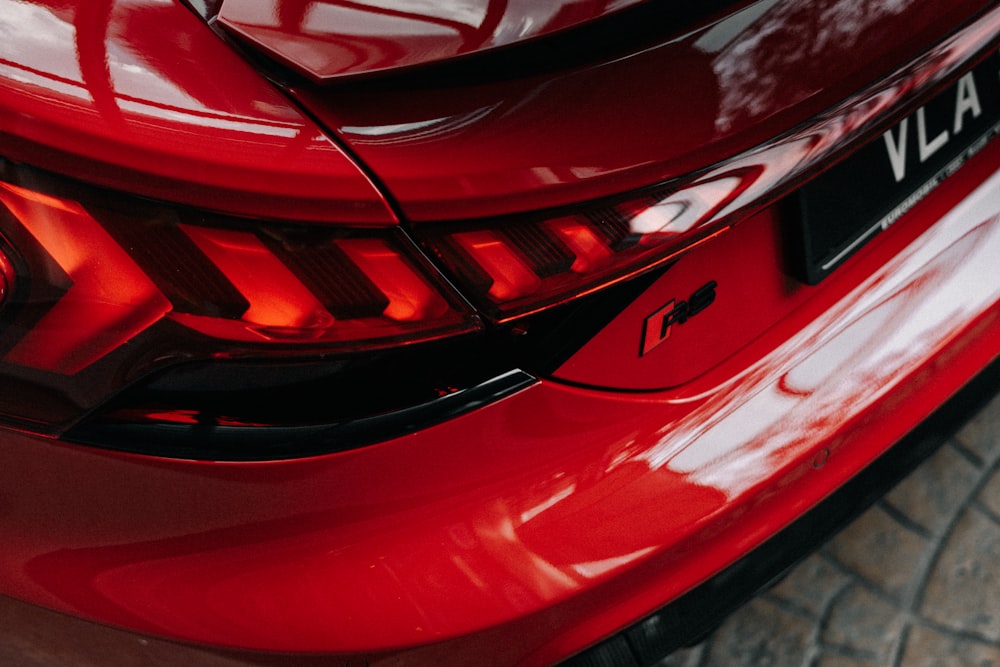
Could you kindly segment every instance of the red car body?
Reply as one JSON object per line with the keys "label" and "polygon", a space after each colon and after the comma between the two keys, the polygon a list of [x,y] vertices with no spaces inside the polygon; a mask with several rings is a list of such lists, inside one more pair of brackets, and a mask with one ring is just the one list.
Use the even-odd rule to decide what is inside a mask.
{"label": "red car body", "polygon": [[[680,632],[675,604],[711,611],[712,582],[830,497],[870,466],[985,370],[1000,352],[1000,158],[997,62],[1000,10],[986,0],[756,0],[680,8],[669,2],[560,2],[544,17],[505,3],[448,3],[422,14],[417,4],[287,0],[181,4],[178,0],[0,0],[0,266],[4,280],[0,462],[0,594],[47,608],[257,662],[337,658],[367,664],[549,664],[580,654],[594,664],[654,660],[640,636],[668,648],[708,630],[705,623]],[[831,241],[832,261],[810,259],[821,223],[801,225],[826,170],[837,165],[852,187],[836,189],[822,220],[863,216],[881,190],[904,183],[867,242]],[[867,152],[877,153],[896,183],[857,169]],[[955,155],[928,176],[913,173],[952,148]]]}

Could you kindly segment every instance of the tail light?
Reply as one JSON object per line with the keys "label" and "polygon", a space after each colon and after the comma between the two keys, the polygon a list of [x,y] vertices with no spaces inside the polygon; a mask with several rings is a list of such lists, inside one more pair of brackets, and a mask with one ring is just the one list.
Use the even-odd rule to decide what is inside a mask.
{"label": "tail light", "polygon": [[586,209],[539,217],[464,225],[418,225],[414,232],[481,312],[494,322],[504,322],[534,313],[593,292],[666,263],[678,255],[728,229],[725,221],[755,185],[759,188],[764,166],[737,168],[684,183],[661,186],[616,202],[604,202]]}
{"label": "tail light", "polygon": [[[502,324],[568,302],[645,271],[723,230],[722,214],[757,178],[753,169],[738,169],[574,212],[476,224],[380,228],[299,224],[218,216],[79,185],[23,166],[0,163],[0,286],[5,294],[0,314],[0,377],[11,390],[0,396],[0,416],[7,424],[57,436],[101,406],[104,421],[230,425],[316,425],[333,416],[341,422],[400,409],[473,387],[520,365],[497,348],[513,349]],[[296,391],[279,416],[261,394],[286,384]],[[484,329],[483,318],[494,324],[478,344],[428,344]],[[480,372],[436,370],[475,364]],[[459,293],[428,258],[428,254],[459,287]],[[421,350],[406,357],[397,353],[418,343]],[[143,400],[121,400],[125,387]],[[473,363],[455,362],[459,350]],[[143,391],[130,387],[143,378]],[[416,393],[406,387],[428,385]]]}
{"label": "tail light", "polygon": [[[664,266],[680,254],[726,231],[735,221],[783,195],[820,162],[874,131],[868,122],[890,107],[885,94],[876,105],[849,101],[812,124],[706,170],[627,196],[570,209],[475,222],[416,223],[405,229],[303,224],[222,217],[77,185],[27,168],[0,162],[0,284],[5,296],[0,308],[0,378],[8,389],[0,399],[0,418],[8,424],[55,435],[89,433],[90,441],[104,442],[104,424],[188,424],[203,433],[218,426],[315,428],[395,414],[476,388],[462,408],[448,407],[437,420],[523,385],[525,378],[508,374],[526,363],[551,370],[549,358],[562,359],[580,337],[607,322],[627,299],[582,298],[620,283],[623,291],[643,286],[632,278]],[[401,429],[430,421],[403,415]],[[497,393],[485,385],[502,376]],[[325,440],[308,451],[330,451]],[[278,402],[265,393],[283,392]],[[246,436],[229,439],[238,447]]]}
{"label": "tail light", "polygon": [[[294,429],[342,425],[451,398],[446,413],[454,414],[457,394],[467,392],[470,407],[523,385],[527,376],[508,373],[559,356],[567,345],[562,316],[550,317],[552,308],[567,301],[594,306],[575,308],[576,330],[590,330],[614,315],[613,306],[580,298],[665,263],[674,256],[721,232],[763,170],[742,166],[575,211],[488,222],[383,228],[299,224],[218,216],[79,185],[23,166],[0,163],[0,328],[0,378],[10,389],[0,397],[0,419],[11,426],[103,444],[122,435],[121,426],[191,427],[203,435],[223,427]],[[532,337],[505,323],[535,315]],[[238,449],[248,436],[242,432],[225,445]],[[186,439],[185,433],[170,431],[166,441]],[[325,440],[309,451],[337,448]],[[190,443],[174,448],[193,457]],[[156,453],[169,450],[159,436]]]}
{"label": "tail light", "polygon": [[0,398],[0,415],[9,424],[55,435],[140,376],[182,362],[365,352],[452,336],[480,328],[479,318],[428,263],[402,230],[294,225],[212,216],[65,182],[27,168],[0,163],[0,289],[4,295],[0,312],[0,372],[6,388]]}

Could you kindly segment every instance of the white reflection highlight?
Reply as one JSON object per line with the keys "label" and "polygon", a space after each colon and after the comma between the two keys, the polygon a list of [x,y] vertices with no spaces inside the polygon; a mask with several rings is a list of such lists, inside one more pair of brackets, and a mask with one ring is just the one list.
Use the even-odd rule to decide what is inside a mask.
{"label": "white reflection highlight", "polygon": [[719,489],[734,497],[748,490],[790,459],[790,453],[811,446],[817,432],[833,433],[849,419],[880,399],[918,368],[924,360],[946,348],[963,328],[1000,301],[1000,285],[980,277],[994,273],[1000,250],[1000,175],[994,175],[933,227],[821,317],[742,374],[681,421],[666,428],[659,444],[643,456],[652,467],[664,467],[688,475],[691,482]]}
{"label": "white reflection highlight", "polygon": [[572,484],[561,491],[554,494],[548,499],[521,513],[520,520],[522,524],[527,523],[540,514],[554,506],[563,500],[571,496],[576,490],[576,484]]}
{"label": "white reflection highlight", "polygon": [[684,188],[674,195],[657,204],[642,211],[632,219],[630,224],[632,232],[638,234],[647,234],[661,232],[680,233],[688,231],[709,219],[742,185],[742,179],[735,177],[723,177],[701,182]]}
{"label": "white reflection highlight", "polygon": [[[397,14],[407,14],[429,21],[433,20],[463,24],[470,27],[479,27],[485,20],[488,5],[478,0],[449,0],[445,3],[438,0],[365,0],[363,4],[367,7]],[[321,25],[321,31],[328,32],[332,24]],[[313,6],[329,6],[325,3],[313,3]],[[364,9],[365,13],[371,11]]]}
{"label": "white reflection highlight", "polygon": [[[379,13],[373,13],[369,8],[359,7],[339,6],[326,3],[312,3],[308,8],[302,28],[304,33],[324,37],[330,32],[331,25],[336,27],[338,34],[356,38],[376,38],[380,39],[406,38],[416,33],[424,37],[458,37],[458,33],[454,28],[426,19],[431,17],[416,15],[411,17]],[[316,59],[314,49],[303,49],[302,57],[308,53],[311,60]]]}
{"label": "white reflection highlight", "polygon": [[76,82],[82,80],[82,74],[77,61],[65,57],[67,44],[76,43],[76,31],[73,25],[44,7],[15,0],[0,0],[0,60],[20,63],[27,71],[31,71],[40,76],[50,76],[56,79]]}
{"label": "white reflection highlight", "polygon": [[[231,115],[227,116],[207,113],[199,113],[183,108],[172,108],[140,101],[120,100],[119,107],[122,111],[170,120],[201,128],[209,127],[236,133],[244,133],[253,138],[263,135],[274,137],[287,138],[295,137],[301,130],[301,126],[278,123],[265,123],[255,119],[247,119]],[[189,138],[194,142],[198,142],[200,137],[193,135]]]}
{"label": "white reflection highlight", "polygon": [[399,142],[405,143],[417,140],[425,140],[438,136],[455,134],[477,123],[491,114],[499,107],[501,103],[497,103],[479,108],[467,113],[406,123],[380,126],[343,126],[342,131],[350,135],[368,137],[362,140],[367,145],[388,145]]}

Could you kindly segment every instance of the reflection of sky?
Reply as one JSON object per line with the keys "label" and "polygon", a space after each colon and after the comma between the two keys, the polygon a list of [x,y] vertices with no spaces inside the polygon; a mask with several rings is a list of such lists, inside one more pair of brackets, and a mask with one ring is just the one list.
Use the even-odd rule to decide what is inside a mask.
{"label": "reflection of sky", "polygon": [[502,105],[497,103],[480,108],[468,113],[442,117],[409,123],[366,126],[345,126],[341,129],[346,133],[357,136],[372,137],[365,142],[371,145],[392,144],[398,142],[398,137],[403,136],[407,142],[417,140],[426,140],[433,137],[453,134],[486,118]]}
{"label": "reflection of sky", "polygon": [[[484,0],[452,0],[448,2],[433,0],[366,0],[362,6],[337,2],[312,2],[308,6],[303,27],[304,32],[319,35],[329,34],[332,30],[343,35],[386,37],[410,37],[417,34],[422,35],[453,33],[459,27],[476,31],[497,18],[497,9],[503,12],[490,35],[480,36],[485,43],[502,44],[516,41],[545,28],[569,7],[587,3],[570,1],[540,2],[536,0],[511,0],[501,3]],[[259,23],[280,23],[277,13],[278,4],[261,3],[257,11],[271,13],[270,19],[259,18]],[[613,11],[636,3],[636,0],[619,0],[603,11]]]}
{"label": "reflection of sky", "polygon": [[[472,27],[478,27],[485,19],[488,5],[479,0],[449,0],[445,3],[438,0],[365,0],[363,5],[374,9],[413,15],[443,21],[459,23]],[[312,3],[314,8],[326,3]],[[324,30],[329,30],[331,24],[327,24]]]}
{"label": "reflection of sky", "polygon": [[[31,83],[33,78],[41,85],[48,87],[53,84],[53,79],[65,81],[66,85],[60,86],[60,91],[85,99],[89,98],[80,64],[85,59],[102,59],[100,66],[110,73],[115,92],[121,96],[156,100],[160,103],[186,108],[194,108],[198,106],[196,101],[158,73],[151,72],[141,56],[119,40],[114,39],[112,30],[103,42],[103,51],[95,52],[75,50],[76,60],[67,57],[67,45],[77,42],[77,33],[72,21],[76,19],[76,12],[88,11],[82,7],[63,11],[61,16],[52,10],[38,5],[21,3],[16,0],[0,0],[0,58],[7,61],[19,63],[20,80]],[[170,5],[169,0],[145,0],[144,7],[159,4]],[[124,6],[135,3],[124,2],[119,4]]]}
{"label": "reflection of sky", "polygon": [[[511,0],[508,4],[508,8],[494,32],[493,42],[497,44],[503,44],[517,41],[540,30],[544,30],[545,26],[551,23],[557,14],[563,10],[564,3],[539,2],[535,0]],[[634,1],[626,4],[634,4]]]}
{"label": "reflection of sky", "polygon": [[533,0],[458,0],[446,2],[427,0],[232,0],[221,8],[221,23],[245,34],[268,49],[320,76],[334,75],[339,72],[388,67],[434,60],[521,41],[527,38],[586,22],[637,3],[642,0],[618,0],[609,3],[598,0],[560,0],[548,2]]}
{"label": "reflection of sky", "polygon": [[119,42],[109,42],[107,57],[109,70],[114,88],[121,96],[153,99],[159,103],[180,108],[193,109],[204,108],[201,104],[166,78],[149,69],[136,55]]}

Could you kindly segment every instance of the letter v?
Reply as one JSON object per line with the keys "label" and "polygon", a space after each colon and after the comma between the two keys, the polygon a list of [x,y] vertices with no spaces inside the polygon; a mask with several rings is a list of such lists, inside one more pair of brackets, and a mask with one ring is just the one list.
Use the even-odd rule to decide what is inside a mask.
{"label": "letter v", "polygon": [[885,132],[883,136],[887,149],[893,172],[896,182],[902,181],[906,174],[906,157],[908,122],[909,118],[904,118],[898,127],[900,136],[897,142],[892,130]]}

